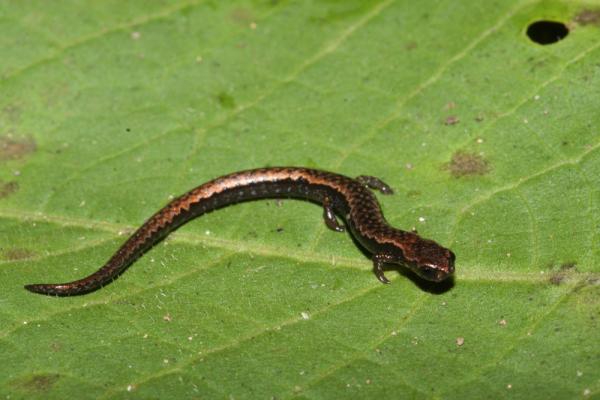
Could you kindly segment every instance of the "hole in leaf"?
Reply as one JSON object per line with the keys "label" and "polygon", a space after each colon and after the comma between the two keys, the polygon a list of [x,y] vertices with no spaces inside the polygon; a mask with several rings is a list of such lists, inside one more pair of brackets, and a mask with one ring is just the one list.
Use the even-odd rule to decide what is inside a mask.
{"label": "hole in leaf", "polygon": [[569,31],[566,25],[560,22],[541,20],[542,21],[537,21],[530,24],[527,29],[527,36],[533,41],[539,44],[545,45],[554,43],[560,41],[568,35]]}

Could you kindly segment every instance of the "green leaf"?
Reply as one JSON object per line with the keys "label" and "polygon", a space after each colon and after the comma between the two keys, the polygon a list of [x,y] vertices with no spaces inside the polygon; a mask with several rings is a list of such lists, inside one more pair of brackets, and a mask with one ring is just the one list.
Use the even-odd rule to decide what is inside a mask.
{"label": "green leaf", "polygon": [[[600,387],[600,1],[327,1],[315,2],[266,1],[93,2],[5,2],[0,4],[0,197],[0,393],[6,398],[303,398],[599,398]],[[379,196],[387,219],[395,226],[418,231],[456,251],[455,281],[437,286],[425,284],[404,271],[390,271],[391,285],[380,285],[371,272],[371,263],[347,235],[327,230],[317,206],[299,201],[259,201],[222,209],[187,224],[141,258],[114,283],[92,294],[71,298],[44,297],[24,291],[23,284],[75,280],[98,269],[135,228],[171,198],[223,173],[270,165],[301,165],[352,175],[378,175],[396,190],[395,196]],[[539,45],[526,36],[527,26],[538,19],[564,22],[570,34],[555,44]]]}

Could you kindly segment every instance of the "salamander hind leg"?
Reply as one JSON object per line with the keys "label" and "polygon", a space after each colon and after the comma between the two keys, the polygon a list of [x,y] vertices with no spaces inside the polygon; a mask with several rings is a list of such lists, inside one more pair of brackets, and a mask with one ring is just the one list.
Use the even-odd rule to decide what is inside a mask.
{"label": "salamander hind leg", "polygon": [[344,232],[345,228],[339,223],[336,217],[332,206],[330,197],[326,197],[323,201],[323,208],[324,206],[323,216],[326,226],[331,229],[337,232]]}
{"label": "salamander hind leg", "polygon": [[355,178],[357,181],[372,190],[377,190],[383,194],[393,194],[391,187],[377,177],[361,175]]}

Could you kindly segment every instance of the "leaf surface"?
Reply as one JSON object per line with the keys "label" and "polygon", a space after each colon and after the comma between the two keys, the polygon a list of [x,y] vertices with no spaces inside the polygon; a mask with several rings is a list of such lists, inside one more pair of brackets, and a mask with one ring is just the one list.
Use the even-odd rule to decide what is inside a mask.
{"label": "leaf surface", "polygon": [[[311,2],[268,1],[84,2],[7,2],[0,4],[0,308],[0,392],[7,398],[470,398],[598,398],[600,391],[600,46],[600,3],[596,1],[409,2],[355,0]],[[440,286],[428,285],[404,272],[388,271],[393,284],[381,285],[371,273],[371,263],[348,236],[327,230],[316,205],[297,201],[258,201],[225,208],[187,224],[141,258],[113,284],[86,296],[63,298],[40,297],[22,289],[28,283],[70,281],[96,271],[139,224],[173,197],[217,176],[242,169],[276,165],[299,165],[330,170],[351,176],[376,175],[395,188],[395,196],[379,196],[386,218],[396,227],[412,229],[453,249],[457,256],[455,281]],[[533,44],[525,33],[529,24],[539,20],[563,21],[570,34],[554,45]]]}

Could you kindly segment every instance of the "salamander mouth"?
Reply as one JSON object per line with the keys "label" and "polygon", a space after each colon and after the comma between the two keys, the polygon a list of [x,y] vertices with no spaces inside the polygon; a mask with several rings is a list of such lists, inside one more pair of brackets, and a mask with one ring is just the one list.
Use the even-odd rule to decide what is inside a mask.
{"label": "salamander mouth", "polygon": [[447,271],[429,266],[420,265],[422,266],[416,266],[415,271],[420,277],[429,281],[436,282],[440,282],[445,280],[451,276],[454,272],[454,268],[452,267]]}

